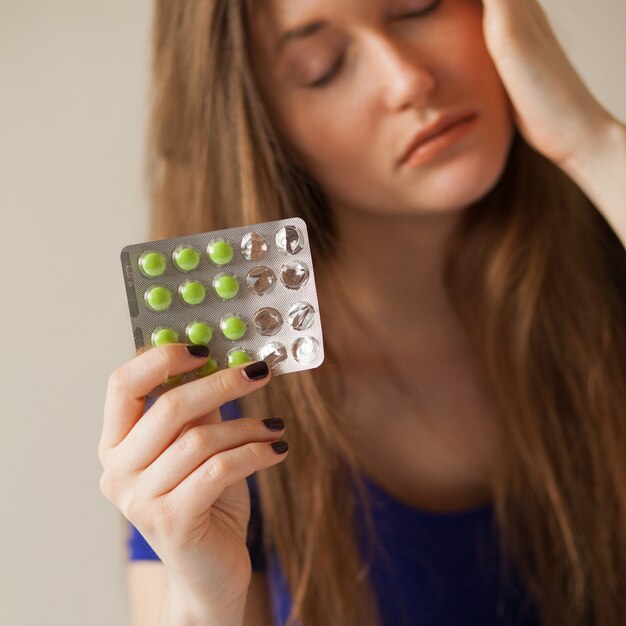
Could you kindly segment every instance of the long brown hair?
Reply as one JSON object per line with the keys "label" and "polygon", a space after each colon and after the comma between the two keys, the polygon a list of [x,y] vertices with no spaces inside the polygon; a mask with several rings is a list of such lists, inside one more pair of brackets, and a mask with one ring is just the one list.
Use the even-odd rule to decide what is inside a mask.
{"label": "long brown hair", "polygon": [[[516,132],[505,170],[492,191],[465,211],[448,249],[445,279],[450,298],[485,371],[498,411],[501,446],[492,476],[494,503],[504,554],[510,556],[520,568],[546,624],[621,626],[626,612],[626,253],[611,228],[582,191],[552,163],[530,148]],[[331,272],[324,261],[336,235],[323,191],[294,163],[278,139],[256,85],[249,57],[248,0],[158,0],[154,25],[154,97],[148,166],[152,195],[151,237],[157,239],[300,215],[308,224],[320,295]],[[241,400],[244,415],[284,415],[289,421],[290,456],[283,462],[258,474],[266,549],[275,551],[294,597],[290,624],[359,626],[376,625],[380,619],[367,574],[367,564],[356,545],[353,484],[360,499],[365,496],[355,452],[350,446],[349,423],[336,407],[340,384],[332,345],[325,345],[326,360],[320,368],[275,378],[272,384]],[[461,265],[471,281],[457,279]],[[321,314],[330,306],[320,298]]]}

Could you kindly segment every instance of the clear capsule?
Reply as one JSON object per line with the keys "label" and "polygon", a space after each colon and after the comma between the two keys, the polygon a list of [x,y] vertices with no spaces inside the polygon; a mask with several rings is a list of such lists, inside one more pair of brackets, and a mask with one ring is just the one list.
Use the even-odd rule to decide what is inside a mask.
{"label": "clear capsule", "polygon": [[283,361],[287,359],[287,351],[284,345],[279,342],[271,342],[266,344],[259,349],[258,354],[260,360],[265,360],[270,368],[274,367]]}
{"label": "clear capsule", "polygon": [[266,256],[268,249],[268,244],[264,237],[255,231],[251,231],[243,236],[240,247],[241,255],[247,260],[257,261]]}
{"label": "clear capsule", "polygon": [[263,266],[257,266],[249,271],[246,277],[246,285],[254,294],[261,296],[271,292],[274,288],[277,280],[275,273],[269,267]]}
{"label": "clear capsule", "polygon": [[287,319],[290,326],[295,330],[301,331],[310,328],[314,321],[315,317],[315,309],[310,303],[299,301],[292,304],[288,310],[287,315]]}
{"label": "clear capsule", "polygon": [[313,337],[309,336],[305,336],[299,338],[292,343],[291,350],[293,357],[300,363],[307,364],[315,360],[319,352],[319,342]]}
{"label": "clear capsule", "polygon": [[303,249],[304,241],[301,231],[296,227],[292,225],[287,225],[277,231],[275,238],[276,245],[280,252],[284,254],[295,254]]}
{"label": "clear capsule", "polygon": [[308,267],[303,262],[295,260],[286,263],[282,265],[280,273],[281,282],[289,289],[296,290],[305,285],[308,281],[310,273]]}
{"label": "clear capsule", "polygon": [[283,324],[283,319],[280,313],[277,309],[270,307],[266,307],[259,309],[253,317],[252,321],[255,328],[259,334],[266,336],[274,335],[279,331]]}

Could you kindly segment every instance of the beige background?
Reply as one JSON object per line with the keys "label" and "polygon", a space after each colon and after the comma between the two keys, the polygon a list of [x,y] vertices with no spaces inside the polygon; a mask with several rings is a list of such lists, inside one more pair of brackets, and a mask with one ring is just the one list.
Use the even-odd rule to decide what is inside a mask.
{"label": "beige background", "polygon": [[[126,556],[125,536],[118,511],[99,493],[101,468],[97,455],[105,387],[110,372],[134,354],[118,253],[125,244],[146,240],[146,201],[142,179],[142,156],[146,115],[151,1],[145,0],[0,0],[0,141],[1,331],[0,536],[0,625],[124,626],[129,624],[124,563]],[[622,0],[543,0],[558,36],[591,90],[615,116],[626,121],[626,80],[623,68],[626,51],[626,3]]]}

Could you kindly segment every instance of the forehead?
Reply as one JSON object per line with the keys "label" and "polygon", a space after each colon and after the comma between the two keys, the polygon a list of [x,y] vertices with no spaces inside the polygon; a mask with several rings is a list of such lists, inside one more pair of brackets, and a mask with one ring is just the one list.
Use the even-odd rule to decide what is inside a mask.
{"label": "forehead", "polygon": [[251,9],[254,13],[255,7],[263,8],[273,21],[285,24],[292,24],[294,19],[300,19],[300,18],[317,14],[322,15],[327,15],[334,10],[339,11],[344,11],[352,6],[355,8],[360,6],[369,5],[379,0],[260,0],[254,0],[251,4]]}
{"label": "forehead", "polygon": [[344,23],[352,21],[360,15],[365,15],[380,5],[393,3],[397,0],[249,0],[248,5],[250,24],[254,35],[271,54],[279,54],[279,48],[286,41],[297,38],[298,31],[302,31],[304,27],[313,22],[336,24],[340,26]]}
{"label": "forehead", "polygon": [[393,5],[398,0],[250,0],[248,4],[250,17],[253,24],[261,17],[272,29],[289,28],[296,26],[305,20],[309,21],[315,19],[331,21],[335,20],[339,21],[356,18],[360,15],[367,15],[386,5]]}

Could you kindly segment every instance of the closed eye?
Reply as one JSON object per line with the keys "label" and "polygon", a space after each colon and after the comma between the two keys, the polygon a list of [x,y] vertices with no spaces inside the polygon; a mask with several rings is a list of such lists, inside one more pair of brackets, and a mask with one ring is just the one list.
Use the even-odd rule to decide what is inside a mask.
{"label": "closed eye", "polygon": [[[316,88],[321,87],[331,82],[332,79],[340,68],[345,56],[345,52],[327,73],[315,82],[304,85],[308,88]],[[436,10],[443,0],[435,0],[432,4],[419,11],[415,11],[402,15],[397,19],[410,19],[426,15]]]}
{"label": "closed eye", "polygon": [[436,0],[432,4],[421,10],[408,13],[400,16],[400,19],[404,19],[408,18],[419,17],[429,13],[434,10],[441,4],[442,0]]}
{"label": "closed eye", "polygon": [[311,88],[315,88],[323,85],[329,82],[334,75],[340,67],[343,61],[345,54],[342,54],[337,61],[333,66],[329,72],[315,82],[307,84],[306,86]]}

